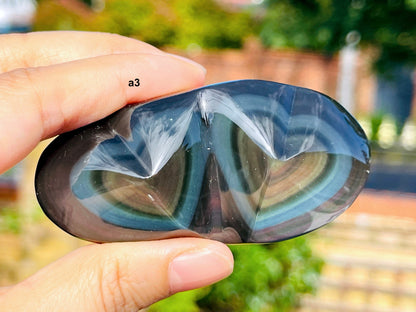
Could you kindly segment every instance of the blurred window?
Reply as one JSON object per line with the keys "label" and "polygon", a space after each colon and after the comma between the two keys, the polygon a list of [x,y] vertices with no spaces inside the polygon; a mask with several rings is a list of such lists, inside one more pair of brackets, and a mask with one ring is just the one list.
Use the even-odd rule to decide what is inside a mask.
{"label": "blurred window", "polygon": [[32,21],[36,10],[36,4],[35,0],[0,0],[0,33],[21,32],[25,32],[30,30],[32,25]]}

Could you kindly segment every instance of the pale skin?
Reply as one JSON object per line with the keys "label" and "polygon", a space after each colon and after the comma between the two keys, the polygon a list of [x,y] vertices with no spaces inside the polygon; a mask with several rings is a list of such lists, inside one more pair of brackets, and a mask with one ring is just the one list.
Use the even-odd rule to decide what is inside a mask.
{"label": "pale skin", "polygon": [[[198,64],[163,52],[145,43],[132,39],[110,34],[81,32],[39,32],[41,33],[0,35],[0,172],[5,171],[24,158],[40,141],[98,120],[130,103],[135,103],[201,86],[204,82],[205,70]],[[206,286],[226,277],[233,271],[233,257],[228,247],[221,243],[209,240],[194,238],[180,238],[160,241],[99,244],[90,245],[77,250],[44,268],[26,280],[16,285],[0,288],[0,311],[136,311],[177,292]],[[128,81],[136,78],[140,79],[140,87],[128,87]]]}

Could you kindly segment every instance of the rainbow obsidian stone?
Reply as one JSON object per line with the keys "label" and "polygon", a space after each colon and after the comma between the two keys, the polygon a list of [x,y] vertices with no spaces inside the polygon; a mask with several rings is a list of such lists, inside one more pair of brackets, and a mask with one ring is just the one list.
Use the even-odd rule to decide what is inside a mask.
{"label": "rainbow obsidian stone", "polygon": [[353,117],[336,102],[327,96],[312,90],[268,81],[242,80],[216,84],[138,105],[126,107],[102,120],[58,137],[45,150],[38,165],[35,182],[38,200],[47,216],[64,230],[83,239],[99,242],[145,240],[190,236],[205,237],[229,243],[258,243],[279,241],[307,233],[328,223],[350,206],[363,187],[369,173],[369,146],[364,133]]}

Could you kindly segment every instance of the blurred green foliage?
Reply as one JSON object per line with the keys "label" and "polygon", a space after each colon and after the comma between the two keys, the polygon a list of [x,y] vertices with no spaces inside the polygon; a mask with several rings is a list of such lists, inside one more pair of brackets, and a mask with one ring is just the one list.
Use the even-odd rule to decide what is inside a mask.
{"label": "blurred green foliage", "polygon": [[231,246],[235,259],[234,273],[228,278],[212,286],[197,290],[177,294],[154,305],[148,310],[151,312],[186,312],[203,311],[230,312],[234,311],[245,312],[291,311],[297,306],[300,294],[313,292],[323,263],[321,259],[313,254],[306,237],[299,237],[294,239],[278,243],[263,245],[241,245]]}
{"label": "blurred green foliage", "polygon": [[213,0],[175,0],[165,1],[157,0],[153,1],[141,0],[106,0],[104,9],[98,13],[94,13],[85,6],[84,10],[80,9],[70,9],[53,0],[40,0],[33,30],[82,30],[101,31],[115,33],[136,38],[157,46],[174,46],[180,48],[187,48],[191,45],[198,46],[202,48],[241,48],[244,38],[252,32],[253,24],[251,17],[247,12],[232,12],[228,11]]}
{"label": "blurred green foliage", "polygon": [[[350,0],[346,1],[328,0],[264,0],[264,10],[238,11],[229,11],[214,0],[171,0],[167,1],[157,0],[152,1],[142,0],[106,0],[104,10],[95,13],[90,9],[71,9],[54,0],[38,0],[39,4],[37,17],[34,26],[34,30],[87,30],[111,32],[140,39],[156,46],[173,46],[184,49],[193,46],[212,49],[239,48],[243,45],[244,39],[250,35],[258,35],[266,47],[292,48],[317,51],[332,55],[344,46],[348,33],[355,32],[359,36],[363,45],[374,47],[377,53],[374,64],[379,73],[388,72],[395,63],[403,63],[416,64],[416,0]],[[87,8],[86,3],[93,2],[86,0],[82,4]]]}
{"label": "blurred green foliage", "polygon": [[4,207],[1,207],[0,212],[0,233],[11,233],[16,234],[20,233],[21,229],[20,216],[19,212],[16,207],[12,206],[8,206]]}
{"label": "blurred green foliage", "polygon": [[379,138],[378,137],[378,132],[382,123],[384,116],[384,114],[375,113],[377,114],[373,114],[370,118],[370,123],[371,129],[370,134],[371,132],[371,137],[367,138],[373,142],[377,142]]}
{"label": "blurred green foliage", "polygon": [[266,0],[266,11],[260,31],[260,36],[264,44],[271,47],[288,47],[325,52],[330,55],[341,49],[345,45],[347,35],[353,31],[361,38],[361,44],[375,48],[377,55],[374,62],[375,68],[379,73],[388,73],[396,63],[407,63],[411,65],[416,64],[416,0],[351,0],[347,1],[327,0]]}

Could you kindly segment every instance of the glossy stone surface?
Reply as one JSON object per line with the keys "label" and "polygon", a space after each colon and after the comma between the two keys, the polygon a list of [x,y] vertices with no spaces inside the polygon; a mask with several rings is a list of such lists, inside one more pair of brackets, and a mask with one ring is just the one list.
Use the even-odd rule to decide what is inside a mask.
{"label": "glossy stone surface", "polygon": [[135,106],[129,106],[98,122],[60,136],[46,149],[39,163],[35,182],[38,199],[45,213],[61,228],[78,237],[93,241],[117,241],[146,240],[185,236],[201,236],[230,243],[279,241],[306,233],[328,223],[350,206],[361,190],[369,174],[369,147],[363,131],[354,119],[338,104],[327,96],[311,90],[272,82],[255,80],[244,80],[217,84]]}

